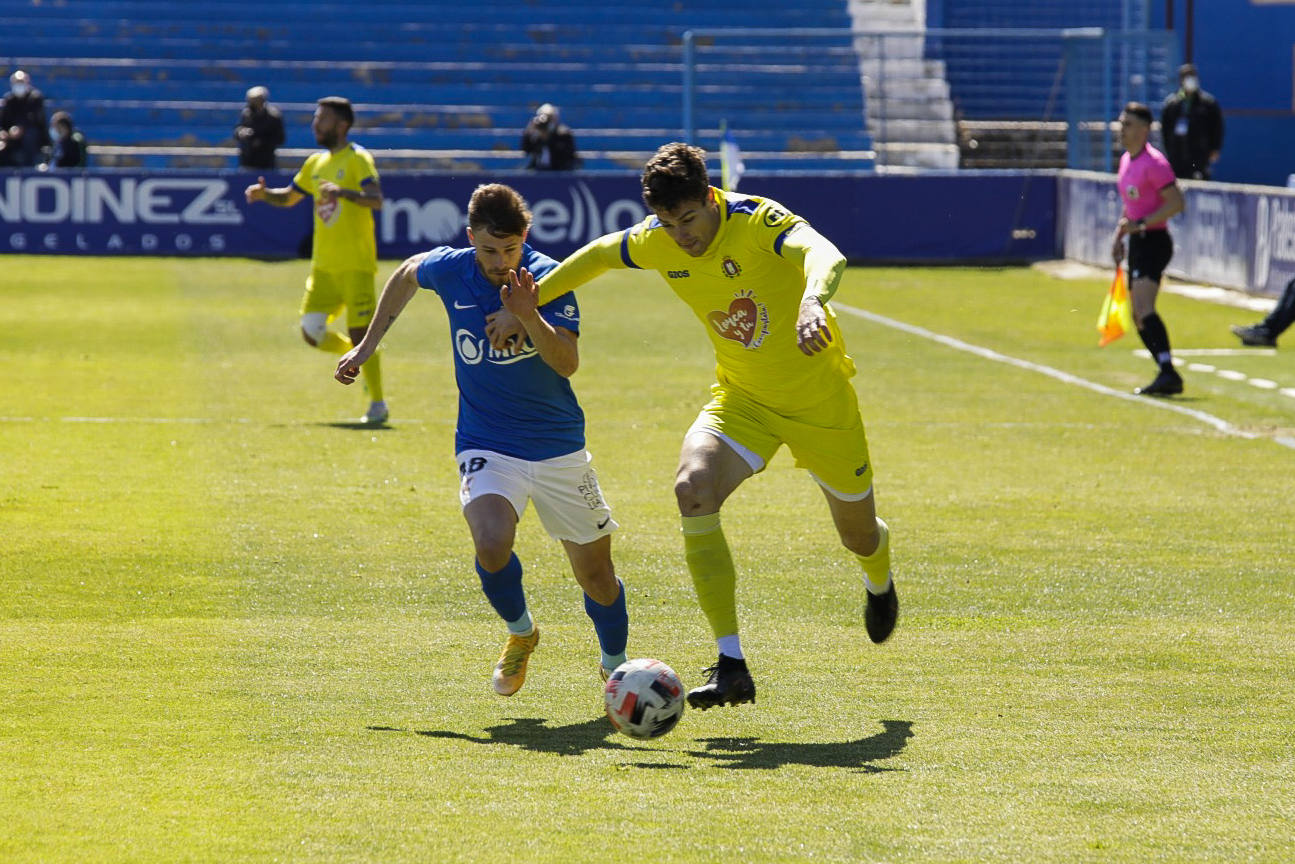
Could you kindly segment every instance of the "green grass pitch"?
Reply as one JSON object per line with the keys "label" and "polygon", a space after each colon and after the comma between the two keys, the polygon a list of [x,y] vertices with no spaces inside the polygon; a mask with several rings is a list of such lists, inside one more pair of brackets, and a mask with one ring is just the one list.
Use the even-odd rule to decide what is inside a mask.
{"label": "green grass pitch", "polygon": [[[837,298],[869,432],[880,511],[891,525],[902,618],[892,641],[878,648],[862,634],[860,572],[835,539],[820,492],[784,452],[725,505],[725,524],[739,571],[739,615],[759,692],[757,705],[688,713],[670,736],[648,744],[615,735],[602,715],[595,640],[561,551],[528,512],[518,534],[531,606],[545,634],[524,691],[505,701],[488,684],[504,633],[478,591],[451,452],[456,404],[444,314],[434,296],[418,296],[385,344],[391,429],[356,429],[364,398],[331,380],[332,359],[303,345],[295,321],[305,262],[4,257],[0,437],[0,860],[15,862],[348,861],[395,862],[1170,862],[1295,861],[1295,450],[1280,441],[1295,436],[1295,348],[1201,360],[1277,387],[1185,370],[1187,392],[1175,412],[1040,373],[1046,367],[1124,393],[1153,375],[1133,336],[1098,350],[1094,321],[1105,283],[1057,280],[1030,269],[851,269]],[[684,567],[671,486],[680,437],[706,397],[714,361],[699,325],[658,279],[616,276],[582,290],[582,367],[575,378],[603,486],[622,525],[613,552],[629,591],[631,655],[665,659],[694,687],[715,652]],[[1235,348],[1226,326],[1256,315],[1165,295],[1160,306],[1177,349]]]}

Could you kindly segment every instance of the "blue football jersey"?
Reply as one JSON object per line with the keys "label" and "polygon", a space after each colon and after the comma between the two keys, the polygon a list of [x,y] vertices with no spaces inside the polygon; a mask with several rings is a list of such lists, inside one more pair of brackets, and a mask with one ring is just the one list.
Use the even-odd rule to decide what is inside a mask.
{"label": "blue football jersey", "polygon": [[[420,286],[437,292],[446,310],[452,342],[459,404],[455,442],[456,452],[478,448],[533,461],[556,457],[584,449],[584,414],[567,379],[546,364],[528,339],[522,351],[514,354],[493,350],[486,335],[486,316],[502,308],[498,287],[491,283],[477,265],[474,248],[454,248],[442,246],[429,251],[416,272]],[[553,326],[579,333],[579,309],[574,294],[567,293],[540,307],[540,315]],[[521,265],[538,279],[558,265],[554,260],[524,244]]]}

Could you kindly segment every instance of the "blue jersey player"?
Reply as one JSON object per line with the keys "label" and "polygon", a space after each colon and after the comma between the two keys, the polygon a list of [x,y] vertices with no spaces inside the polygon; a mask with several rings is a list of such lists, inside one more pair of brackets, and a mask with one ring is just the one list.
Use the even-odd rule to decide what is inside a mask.
{"label": "blue jersey player", "polygon": [[[578,305],[570,292],[538,307],[533,278],[524,279],[530,288],[510,287],[510,274],[540,277],[557,264],[525,243],[532,217],[523,198],[507,185],[493,184],[477,187],[468,205],[468,248],[439,247],[405,260],[388,279],[365,337],[338,362],[335,378],[349,385],[419,287],[435,291],[447,311],[460,402],[454,447],[461,477],[460,499],[475,547],[477,572],[485,595],[510,632],[491,679],[495,692],[508,697],[520,689],[539,634],[528,609],[522,584],[522,565],[513,550],[517,524],[529,500],[533,501],[545,530],[565,548],[600,644],[602,677],[626,659],[628,623],[623,585],[613,572],[610,534],[618,527],[602,495],[584,436],[584,416],[568,380],[578,367]],[[520,343],[503,350],[492,349],[486,326],[502,308],[517,318],[525,331]]]}

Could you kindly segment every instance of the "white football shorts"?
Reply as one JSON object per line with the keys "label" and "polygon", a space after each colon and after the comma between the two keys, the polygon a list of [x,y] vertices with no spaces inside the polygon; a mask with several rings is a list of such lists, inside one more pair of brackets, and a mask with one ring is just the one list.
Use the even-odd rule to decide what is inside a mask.
{"label": "white football shorts", "polygon": [[510,502],[520,521],[529,500],[533,501],[543,527],[551,537],[583,545],[610,534],[618,527],[601,492],[590,452],[584,450],[545,460],[531,461],[473,448],[456,454],[461,478],[460,501],[463,508],[483,495],[498,494]]}

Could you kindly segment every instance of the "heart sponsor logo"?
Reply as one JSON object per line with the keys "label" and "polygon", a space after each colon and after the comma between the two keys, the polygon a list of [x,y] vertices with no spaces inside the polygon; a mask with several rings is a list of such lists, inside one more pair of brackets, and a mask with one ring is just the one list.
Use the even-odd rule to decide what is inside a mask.
{"label": "heart sponsor logo", "polygon": [[727,311],[713,311],[707,314],[707,321],[722,338],[738,342],[748,348],[758,348],[768,333],[768,314],[762,303],[758,305],[749,293],[744,292],[732,300]]}
{"label": "heart sponsor logo", "polygon": [[322,222],[326,225],[332,225],[336,220],[340,211],[340,206],[339,199],[327,200],[320,198],[316,200],[316,212]]}

